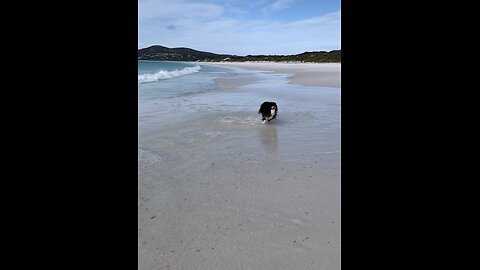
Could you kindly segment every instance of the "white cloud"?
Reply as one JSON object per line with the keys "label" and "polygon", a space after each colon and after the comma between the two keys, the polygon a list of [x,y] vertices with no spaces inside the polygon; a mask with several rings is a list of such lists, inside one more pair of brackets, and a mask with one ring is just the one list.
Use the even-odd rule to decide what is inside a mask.
{"label": "white cloud", "polygon": [[[311,18],[288,22],[268,20],[226,17],[223,6],[207,3],[192,3],[184,1],[160,1],[146,0],[139,3],[139,23],[138,27],[139,39],[138,47],[142,48],[153,45],[161,45],[169,47],[186,47],[209,52],[241,55],[254,54],[297,54],[306,51],[331,50],[340,48],[340,11],[334,12]],[[149,10],[146,6],[140,7],[145,3],[150,3],[150,11],[154,7],[158,8],[164,5],[170,5],[169,8],[156,13],[141,14],[141,10]]]}
{"label": "white cloud", "polygon": [[278,0],[273,3],[269,5],[262,9],[263,12],[275,11],[287,8],[291,6],[296,0]]}
{"label": "white cloud", "polygon": [[287,26],[292,27],[302,27],[315,26],[319,26],[323,25],[324,26],[329,25],[336,26],[340,27],[341,17],[341,12],[340,10],[335,12],[325,14],[321,16],[316,17],[302,20],[294,21],[287,24]]}
{"label": "white cloud", "polygon": [[272,4],[272,10],[277,10],[284,9],[290,6],[294,1],[295,0],[279,0]]}
{"label": "white cloud", "polygon": [[210,19],[218,17],[222,15],[225,9],[221,5],[210,3],[201,3],[187,2],[183,0],[177,0],[173,1],[169,0],[145,0],[139,1],[138,8],[138,15],[139,21],[145,21],[150,19],[175,17],[186,18]]}

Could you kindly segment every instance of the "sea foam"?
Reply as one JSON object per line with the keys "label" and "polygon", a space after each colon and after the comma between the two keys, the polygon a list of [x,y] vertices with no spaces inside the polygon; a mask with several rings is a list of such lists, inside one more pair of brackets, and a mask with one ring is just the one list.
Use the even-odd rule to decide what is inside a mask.
{"label": "sea foam", "polygon": [[145,83],[168,79],[185,75],[198,72],[201,68],[199,65],[192,67],[187,67],[180,70],[175,70],[167,71],[163,70],[152,74],[144,74],[138,75],[138,83]]}

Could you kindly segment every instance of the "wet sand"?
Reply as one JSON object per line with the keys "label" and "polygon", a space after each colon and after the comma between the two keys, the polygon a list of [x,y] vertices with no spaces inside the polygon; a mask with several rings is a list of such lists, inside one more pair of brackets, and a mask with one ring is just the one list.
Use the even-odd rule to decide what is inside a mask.
{"label": "wet sand", "polygon": [[[323,76],[305,66],[289,69],[281,64],[256,65],[252,67],[245,64],[240,67],[256,70],[271,70],[276,72],[253,80],[251,74],[238,73],[219,80],[225,88],[207,96],[184,98],[189,107],[200,108],[183,114],[174,121],[157,120],[163,124],[139,127],[138,176],[138,269],[340,269],[340,68],[323,66]],[[257,113],[260,102],[268,99],[275,100],[279,106],[279,118],[263,126]],[[320,84],[329,88],[303,86],[319,83],[318,77],[323,77]]]}

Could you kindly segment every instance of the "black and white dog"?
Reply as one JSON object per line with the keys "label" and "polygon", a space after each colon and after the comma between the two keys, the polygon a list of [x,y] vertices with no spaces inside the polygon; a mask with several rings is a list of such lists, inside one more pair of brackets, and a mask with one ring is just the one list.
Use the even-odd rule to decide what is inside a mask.
{"label": "black and white dog", "polygon": [[265,101],[261,106],[258,113],[261,114],[262,114],[262,119],[263,123],[269,122],[277,117],[278,107],[276,103],[275,102]]}

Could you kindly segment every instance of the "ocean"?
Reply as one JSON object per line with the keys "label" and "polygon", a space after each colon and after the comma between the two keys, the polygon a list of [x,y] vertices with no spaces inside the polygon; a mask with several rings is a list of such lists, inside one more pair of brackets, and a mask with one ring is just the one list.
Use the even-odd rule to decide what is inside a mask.
{"label": "ocean", "polygon": [[138,82],[139,124],[140,128],[147,128],[173,120],[177,119],[181,115],[197,109],[201,111],[201,103],[193,103],[192,99],[196,100],[209,92],[219,89],[220,85],[213,80],[227,72],[224,68],[218,68],[210,66],[202,66],[191,63],[175,62],[147,61],[138,61]]}

